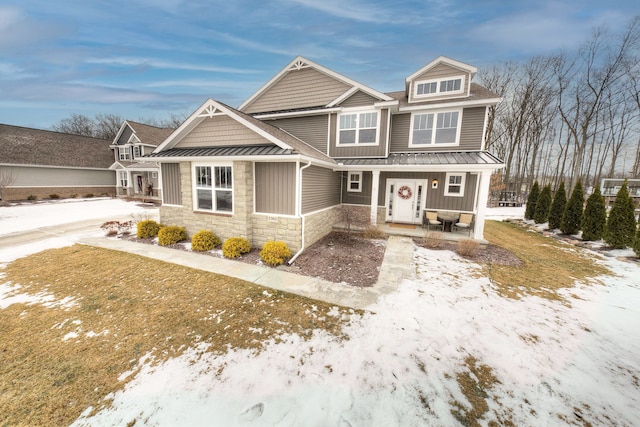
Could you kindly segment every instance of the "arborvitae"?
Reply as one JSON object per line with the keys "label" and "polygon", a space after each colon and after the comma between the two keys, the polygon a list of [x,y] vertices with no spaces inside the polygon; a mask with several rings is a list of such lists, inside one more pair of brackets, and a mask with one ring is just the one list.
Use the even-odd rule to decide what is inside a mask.
{"label": "arborvitae", "polygon": [[560,228],[563,234],[576,234],[580,230],[583,211],[584,198],[581,180],[579,180],[573,190],[564,212]]}
{"label": "arborvitae", "polygon": [[633,249],[637,257],[640,258],[640,226],[638,226],[634,240],[633,245]]}
{"label": "arborvitae", "polygon": [[544,187],[539,196],[536,203],[536,207],[533,218],[535,223],[540,224],[547,222],[552,201],[552,194],[550,184]]}
{"label": "arborvitae", "polygon": [[605,240],[611,247],[621,249],[631,245],[633,241],[636,231],[636,224],[634,212],[634,206],[633,201],[628,193],[628,189],[626,179],[617,194],[610,212],[606,227]]}
{"label": "arborvitae", "polygon": [[583,214],[582,227],[582,239],[586,241],[593,241],[601,239],[604,236],[607,219],[606,209],[604,197],[601,194],[599,185],[597,185],[594,191],[587,200],[585,209]]}
{"label": "arborvitae", "polygon": [[555,194],[551,207],[548,220],[550,229],[556,229],[560,227],[564,210],[567,202],[564,181],[561,182]]}
{"label": "arborvitae", "polygon": [[540,192],[539,185],[537,181],[535,181],[532,187],[526,202],[525,219],[533,219],[535,211],[537,200],[539,196]]}

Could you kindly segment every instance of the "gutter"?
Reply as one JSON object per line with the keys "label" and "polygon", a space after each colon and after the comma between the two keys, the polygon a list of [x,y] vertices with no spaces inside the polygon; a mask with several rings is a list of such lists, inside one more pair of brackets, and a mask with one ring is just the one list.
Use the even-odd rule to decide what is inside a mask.
{"label": "gutter", "polygon": [[299,199],[300,206],[301,228],[301,247],[297,253],[288,261],[287,265],[292,265],[300,254],[302,253],[305,248],[305,218],[302,212],[302,188],[303,170],[307,168],[313,164],[309,161],[306,165],[300,168],[299,189],[300,198]]}

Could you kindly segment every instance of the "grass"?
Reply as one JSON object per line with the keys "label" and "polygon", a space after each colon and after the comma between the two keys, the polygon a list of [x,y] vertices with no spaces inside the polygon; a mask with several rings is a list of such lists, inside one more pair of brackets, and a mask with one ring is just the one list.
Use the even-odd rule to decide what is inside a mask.
{"label": "grass", "polygon": [[46,251],[16,260],[7,266],[0,283],[20,284],[20,294],[53,296],[52,301],[71,300],[72,304],[65,306],[40,303],[32,304],[14,304],[0,311],[0,425],[69,425],[89,406],[99,409],[109,403],[103,399],[110,393],[121,390],[134,374],[123,380],[118,379],[123,373],[136,370],[143,355],[155,364],[164,361],[200,344],[208,345],[206,351],[221,354],[232,348],[252,349],[258,353],[268,339],[277,341],[282,334],[295,333],[308,337],[318,327],[344,339],[341,330],[353,310],[340,308],[337,316],[332,305],[262,287],[236,279],[110,250],[77,245],[70,247]]}
{"label": "grass", "polygon": [[486,273],[497,287],[501,295],[512,298],[519,298],[525,295],[534,295],[554,300],[563,300],[559,291],[574,286],[575,282],[611,273],[606,269],[594,262],[594,258],[581,249],[575,248],[551,238],[527,230],[519,225],[511,223],[491,221],[485,221],[485,239],[491,243],[507,249],[516,255],[523,263],[519,266],[509,266],[493,264],[485,267]]}

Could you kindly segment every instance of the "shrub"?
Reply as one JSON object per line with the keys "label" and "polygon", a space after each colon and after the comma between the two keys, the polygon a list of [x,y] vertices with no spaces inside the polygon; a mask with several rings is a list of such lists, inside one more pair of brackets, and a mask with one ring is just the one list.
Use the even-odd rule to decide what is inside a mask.
{"label": "shrub", "polygon": [[634,210],[634,203],[628,192],[626,179],[617,194],[607,220],[605,236],[605,241],[614,248],[621,249],[631,245],[636,233],[636,224]]}
{"label": "shrub", "polygon": [[242,254],[250,252],[251,246],[249,240],[245,238],[239,237],[233,237],[228,239],[223,243],[222,247],[223,257],[234,259],[240,257]]}
{"label": "shrub", "polygon": [[604,198],[601,194],[599,186],[597,185],[594,191],[587,200],[585,209],[583,214],[582,227],[583,233],[581,238],[585,241],[594,241],[603,238],[606,227],[607,216],[605,202]]}
{"label": "shrub", "polygon": [[156,221],[150,220],[144,220],[137,223],[137,238],[145,238],[156,237],[161,227]]}
{"label": "shrub", "polygon": [[36,195],[29,195],[27,198],[27,200],[31,201],[36,200],[38,199]]}
{"label": "shrub", "polygon": [[439,249],[443,247],[445,243],[442,237],[442,232],[427,232],[423,238],[422,243],[424,247],[431,249]]}
{"label": "shrub", "polygon": [[101,225],[101,229],[105,230],[106,234],[106,236],[113,236],[118,234],[119,222],[117,221],[109,221],[107,222],[106,222]]}
{"label": "shrub", "polygon": [[640,258],[640,226],[639,226],[636,232],[632,248],[638,258]]}
{"label": "shrub", "polygon": [[185,227],[177,226],[164,226],[159,229],[158,235],[158,241],[159,245],[164,246],[168,246],[179,242],[187,239],[187,233]]}
{"label": "shrub", "polygon": [[369,225],[364,229],[363,233],[363,237],[367,239],[381,239],[385,238],[385,233],[377,227]]}
{"label": "shrub", "polygon": [[565,209],[567,201],[565,188],[564,181],[561,181],[559,186],[555,194],[551,207],[548,220],[550,230],[551,229],[559,229],[561,224],[563,213]]}
{"label": "shrub", "polygon": [[460,256],[467,257],[471,257],[475,256],[478,252],[480,248],[479,243],[473,240],[469,239],[459,240],[457,247],[457,251]]}
{"label": "shrub", "polygon": [[536,204],[536,206],[533,218],[535,223],[542,224],[548,221],[549,213],[552,201],[552,194],[550,185],[546,185],[543,189],[538,198]]}
{"label": "shrub", "polygon": [[56,194],[50,194],[49,197],[51,199],[60,199],[60,195]]}
{"label": "shrub", "polygon": [[533,219],[537,202],[540,192],[539,185],[537,181],[535,181],[532,187],[527,199],[525,213],[524,217],[529,220]]}
{"label": "shrub", "polygon": [[571,196],[567,204],[560,227],[562,233],[571,235],[577,233],[581,229],[581,225],[583,212],[584,198],[581,180],[578,181],[572,192]]}
{"label": "shrub", "polygon": [[220,239],[212,232],[208,230],[200,230],[192,236],[191,247],[193,251],[208,251],[213,249],[221,244]]}
{"label": "shrub", "polygon": [[74,198],[73,199],[77,198],[77,194],[72,194],[71,193],[70,198]]}
{"label": "shrub", "polygon": [[85,194],[84,198],[93,198],[94,196],[94,194],[92,193],[88,193],[86,194]]}
{"label": "shrub", "polygon": [[287,259],[291,257],[291,253],[285,242],[279,241],[269,241],[264,244],[262,249],[260,252],[260,257],[263,262],[268,265],[273,266],[277,266],[283,264]]}

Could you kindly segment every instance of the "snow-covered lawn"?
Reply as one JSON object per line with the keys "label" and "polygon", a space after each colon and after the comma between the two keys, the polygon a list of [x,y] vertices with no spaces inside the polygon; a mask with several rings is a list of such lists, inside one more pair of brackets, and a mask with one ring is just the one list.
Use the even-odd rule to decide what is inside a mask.
{"label": "snow-covered lawn", "polygon": [[[600,261],[612,271],[612,275],[598,278],[600,282],[579,283],[563,292],[564,301],[552,301],[534,296],[515,300],[499,296],[490,281],[481,274],[480,267],[447,251],[434,251],[415,247],[416,280],[405,280],[397,292],[381,298],[364,317],[355,317],[346,331],[350,339],[342,342],[319,330],[308,342],[295,335],[269,345],[260,353],[233,350],[223,356],[214,356],[199,347],[157,366],[144,365],[122,391],[106,397],[113,405],[91,417],[81,416],[73,425],[126,425],[136,420],[135,425],[242,426],[382,426],[459,425],[459,418],[472,408],[459,382],[461,374],[482,385],[477,392],[489,407],[480,424],[510,421],[516,425],[640,425],[640,265],[610,257]],[[469,370],[469,361],[488,370],[494,380],[488,384]],[[489,213],[497,217],[523,215],[519,208],[501,208]],[[8,212],[0,208],[0,218]]]}

